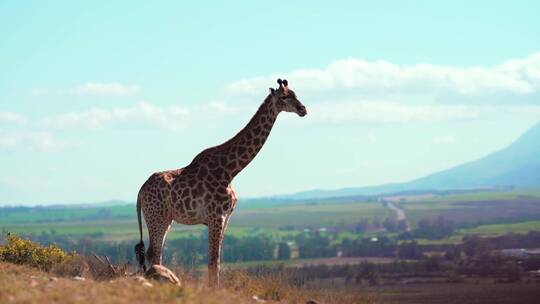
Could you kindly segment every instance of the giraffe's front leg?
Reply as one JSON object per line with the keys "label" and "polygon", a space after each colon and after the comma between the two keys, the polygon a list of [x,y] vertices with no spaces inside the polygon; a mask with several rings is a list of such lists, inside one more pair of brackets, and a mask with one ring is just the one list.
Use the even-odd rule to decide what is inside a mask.
{"label": "giraffe's front leg", "polygon": [[221,247],[223,238],[225,223],[225,216],[218,216],[210,221],[208,224],[209,248],[208,263],[209,286],[213,287],[219,287],[219,277],[220,265]]}

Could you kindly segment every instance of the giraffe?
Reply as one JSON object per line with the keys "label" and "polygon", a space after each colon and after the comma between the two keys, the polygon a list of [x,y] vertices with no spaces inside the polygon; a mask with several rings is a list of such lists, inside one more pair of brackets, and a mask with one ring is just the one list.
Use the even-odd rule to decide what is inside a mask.
{"label": "giraffe", "polygon": [[208,255],[208,277],[210,286],[219,286],[219,278],[221,246],[230,217],[237,203],[237,195],[231,184],[233,178],[252,161],[265,143],[280,112],[292,112],[302,117],[307,114],[306,108],[297,98],[296,94],[288,88],[287,80],[278,79],[279,89],[270,88],[270,92],[255,114],[244,128],[231,139],[220,145],[203,150],[184,168],[153,173],[142,186],[138,194],[137,203],[137,213],[140,236],[140,241],[135,247],[136,256],[140,266],[146,270],[141,215],[141,209],[147,225],[150,243],[146,255],[151,265],[161,265],[164,240],[172,222],[190,225],[203,224],[208,227],[209,250]]}

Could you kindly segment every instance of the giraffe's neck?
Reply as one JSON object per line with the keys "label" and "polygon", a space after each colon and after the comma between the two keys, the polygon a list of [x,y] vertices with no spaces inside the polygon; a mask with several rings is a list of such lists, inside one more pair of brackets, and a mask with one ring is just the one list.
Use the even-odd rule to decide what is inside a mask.
{"label": "giraffe's neck", "polygon": [[206,159],[209,163],[218,163],[222,173],[222,178],[227,179],[229,182],[254,159],[265,143],[276,120],[279,113],[271,101],[269,95],[245,127],[235,136],[226,142],[218,146],[204,150],[193,161]]}

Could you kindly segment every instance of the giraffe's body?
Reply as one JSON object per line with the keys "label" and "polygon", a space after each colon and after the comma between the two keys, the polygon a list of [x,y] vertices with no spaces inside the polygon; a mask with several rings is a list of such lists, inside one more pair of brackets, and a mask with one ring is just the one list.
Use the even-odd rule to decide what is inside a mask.
{"label": "giraffe's body", "polygon": [[151,264],[161,264],[161,252],[166,234],[173,221],[188,225],[203,224],[208,226],[209,232],[209,249],[208,262],[210,283],[214,285],[218,283],[221,245],[228,222],[237,202],[237,196],[231,185],[233,178],[252,161],[264,144],[280,111],[296,112],[303,117],[306,113],[305,108],[296,98],[293,92],[288,90],[285,81],[285,86],[280,86],[280,90],[273,90],[244,129],[231,139],[221,145],[207,149],[198,154],[189,165],[184,168],[155,173],[144,183],[139,192],[137,202],[137,209],[141,234],[141,242],[135,247],[140,264],[144,266],[144,246],[142,242],[142,227],[140,213],[142,208],[148,229],[150,244],[146,255]]}

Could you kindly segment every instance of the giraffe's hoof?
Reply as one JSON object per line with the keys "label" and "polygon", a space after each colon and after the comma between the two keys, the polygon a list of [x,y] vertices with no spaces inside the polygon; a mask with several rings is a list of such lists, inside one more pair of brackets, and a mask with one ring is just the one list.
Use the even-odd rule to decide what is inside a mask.
{"label": "giraffe's hoof", "polygon": [[175,285],[180,286],[181,286],[181,283],[177,276],[170,270],[167,268],[161,265],[154,265],[145,273],[145,277],[156,280],[162,282],[169,282]]}

